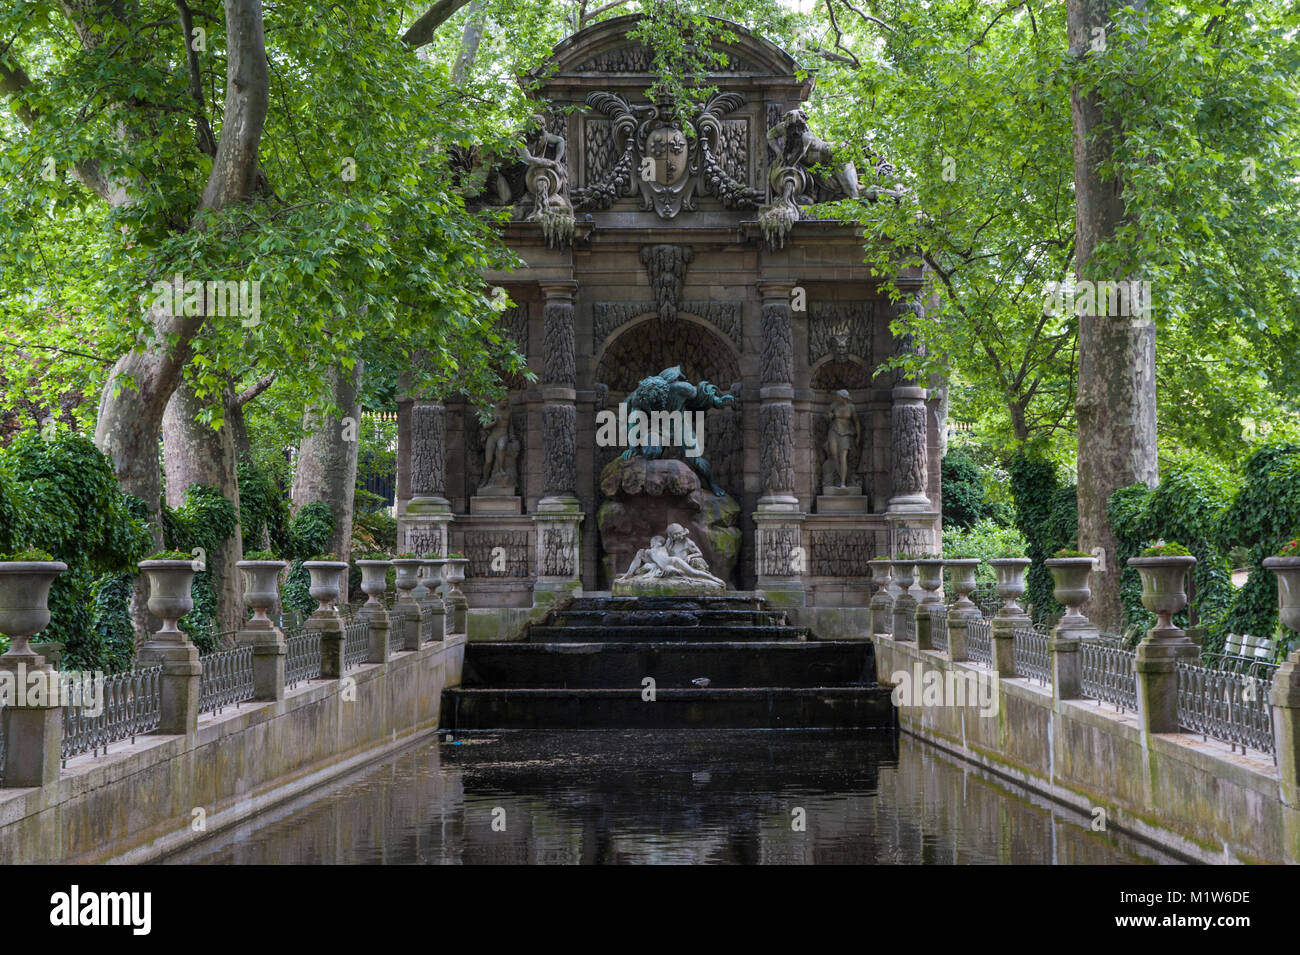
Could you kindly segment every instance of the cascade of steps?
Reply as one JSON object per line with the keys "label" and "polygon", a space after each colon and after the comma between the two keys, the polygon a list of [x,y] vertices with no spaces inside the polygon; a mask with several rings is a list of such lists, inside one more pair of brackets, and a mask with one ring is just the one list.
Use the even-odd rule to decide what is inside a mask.
{"label": "cascade of steps", "polygon": [[[766,607],[761,595],[733,591],[722,597],[614,597],[600,594],[580,597],[531,626],[523,642],[474,642],[467,645],[462,686],[444,691],[443,726],[453,731],[513,729],[792,728],[894,727],[895,719],[888,689],[875,684],[873,645],[868,641],[818,641],[804,628],[790,625],[785,611]],[[654,679],[654,700],[647,700],[646,678]]]}

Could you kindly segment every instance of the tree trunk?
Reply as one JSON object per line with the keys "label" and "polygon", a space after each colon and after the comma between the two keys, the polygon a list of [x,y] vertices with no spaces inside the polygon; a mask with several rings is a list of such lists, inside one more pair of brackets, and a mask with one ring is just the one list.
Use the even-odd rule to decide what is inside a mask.
{"label": "tree trunk", "polygon": [[452,73],[453,85],[460,87],[465,83],[471,71],[485,30],[486,14],[481,0],[473,0],[467,12],[467,19],[463,28],[460,47]]}
{"label": "tree trunk", "polygon": [[[1118,631],[1122,621],[1115,537],[1105,516],[1108,499],[1116,489],[1139,482],[1154,485],[1158,478],[1155,389],[1155,328],[1149,317],[1108,315],[1099,295],[1091,314],[1079,314],[1077,419],[1078,423],[1078,540],[1080,549],[1102,558],[1092,580],[1092,597],[1087,606],[1088,617],[1105,630]],[[1137,263],[1123,275],[1097,275],[1091,260],[1098,245],[1114,236],[1127,214],[1121,181],[1101,176],[1101,167],[1113,159],[1115,139],[1120,134],[1105,122],[1101,96],[1074,88],[1072,99],[1076,205],[1076,274],[1079,280],[1125,281],[1134,277]],[[1098,37],[1095,29],[1110,30],[1111,11],[1122,8],[1118,0],[1067,0],[1070,53],[1082,59]]]}
{"label": "tree trunk", "polygon": [[[189,384],[182,382],[173,393],[167,405],[162,424],[167,505],[176,507],[183,503],[187,489],[194,483],[212,486],[235,505],[236,523],[233,534],[225,540],[217,552],[205,555],[206,567],[212,573],[214,593],[217,599],[217,615],[213,626],[219,634],[239,629],[245,617],[242,595],[242,580],[235,563],[242,558],[242,534],[238,519],[240,506],[233,430],[228,420],[219,430],[195,420],[204,405]],[[233,403],[232,396],[228,393],[222,396],[228,409]]]}
{"label": "tree trunk", "polygon": [[[307,434],[302,440],[295,468],[291,497],[294,516],[306,504],[318,501],[326,503],[335,517],[335,527],[328,549],[346,562],[349,558],[359,445],[360,409],[359,399],[363,362],[358,361],[349,373],[336,365],[325,374],[330,398],[344,413],[343,418],[350,418],[350,423],[335,416],[323,417],[309,410],[303,419]],[[345,570],[342,581],[346,588],[342,592],[347,597]]]}

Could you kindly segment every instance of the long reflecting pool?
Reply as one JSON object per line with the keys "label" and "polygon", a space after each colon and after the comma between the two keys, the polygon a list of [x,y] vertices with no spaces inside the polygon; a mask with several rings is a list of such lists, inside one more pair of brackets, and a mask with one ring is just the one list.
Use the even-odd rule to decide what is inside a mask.
{"label": "long reflecting pool", "polygon": [[481,734],[419,745],[165,859],[170,863],[403,864],[476,863],[1108,863],[1167,863],[1179,861],[1152,847],[1114,832],[1092,831],[1092,819],[1043,800],[907,736],[821,731],[568,731]]}

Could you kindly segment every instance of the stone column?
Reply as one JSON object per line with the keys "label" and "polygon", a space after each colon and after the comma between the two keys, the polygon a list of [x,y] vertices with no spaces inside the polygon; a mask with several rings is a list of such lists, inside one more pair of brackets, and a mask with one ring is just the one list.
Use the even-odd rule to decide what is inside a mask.
{"label": "stone column", "polygon": [[892,392],[891,423],[892,436],[891,474],[892,495],[888,505],[890,512],[930,512],[932,505],[926,493],[926,475],[928,463],[926,389],[904,383],[895,387]]}
{"label": "stone column", "polygon": [[794,492],[794,436],[795,420],[793,379],[794,368],[791,296],[794,283],[786,281],[759,282],[761,298],[761,383],[759,393],[761,494],[753,517],[756,529],[757,587],[767,593],[770,601],[786,606],[805,605],[804,576],[808,567],[801,539],[801,525],[805,518]]}
{"label": "stone column", "polygon": [[534,604],[553,601],[559,594],[581,592],[580,526],[584,516],[577,497],[577,459],[576,368],[573,294],[577,287],[573,281],[543,283],[544,363],[542,383],[543,494],[533,518],[537,525],[537,580],[534,590]]}
{"label": "stone column", "polygon": [[423,400],[411,403],[409,423],[410,440],[409,473],[411,500],[407,503],[398,549],[415,553],[445,555],[448,545],[448,526],[453,519],[450,504],[446,497],[445,470],[446,440],[445,408],[440,402]]}

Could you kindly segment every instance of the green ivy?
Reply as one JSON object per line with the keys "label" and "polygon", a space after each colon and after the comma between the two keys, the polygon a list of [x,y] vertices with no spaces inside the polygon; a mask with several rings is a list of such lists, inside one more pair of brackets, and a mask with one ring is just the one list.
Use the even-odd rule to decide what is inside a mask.
{"label": "green ivy", "polygon": [[283,553],[287,540],[287,527],[289,520],[289,510],[285,493],[266,472],[259,469],[250,461],[241,461],[237,468],[240,503],[240,522],[243,538],[242,544],[245,551],[261,549],[264,543],[263,534],[270,543],[271,548]]}
{"label": "green ivy", "polygon": [[307,559],[312,555],[327,550],[336,525],[336,519],[328,505],[323,502],[311,502],[302,507],[288,526],[287,545],[282,552],[297,559]]}
{"label": "green ivy", "polygon": [[1011,460],[1009,469],[1017,526],[1026,541],[1025,556],[1032,561],[1027,574],[1027,599],[1037,620],[1064,612],[1064,608],[1054,599],[1054,581],[1044,562],[1060,549],[1074,547],[1077,543],[1077,501],[1075,484],[1062,485],[1055,464],[1022,451]]}
{"label": "green ivy", "polygon": [[114,670],[121,667],[116,644],[120,637],[108,621],[128,613],[130,588],[122,592],[97,590],[97,580],[106,574],[125,573],[154,546],[142,517],[146,509],[121,492],[112,463],[85,437],[59,431],[45,437],[32,431],[18,436],[7,448],[0,449],[0,550],[40,548],[69,566],[53,583],[50,594],[51,623],[35,640],[63,642],[65,668]]}

